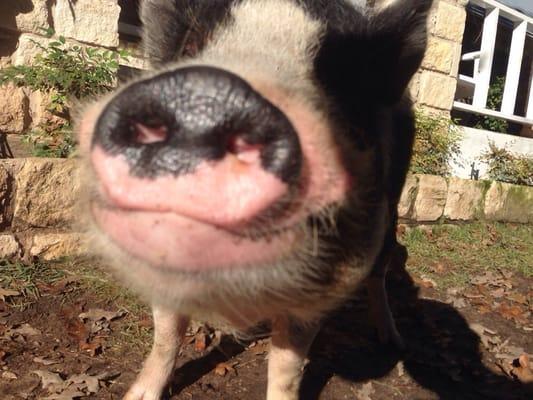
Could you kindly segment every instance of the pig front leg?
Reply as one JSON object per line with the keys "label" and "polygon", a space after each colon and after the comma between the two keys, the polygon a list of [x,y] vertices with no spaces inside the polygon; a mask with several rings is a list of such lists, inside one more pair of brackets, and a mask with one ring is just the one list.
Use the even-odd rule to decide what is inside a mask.
{"label": "pig front leg", "polygon": [[392,344],[401,350],[405,347],[403,340],[396,327],[389,305],[385,283],[386,274],[394,252],[398,244],[396,240],[396,223],[394,222],[389,229],[385,237],[383,247],[374,265],[371,273],[367,280],[368,299],[371,317],[376,327],[379,340],[382,344]]}
{"label": "pig front leg", "polygon": [[142,370],[133,385],[125,396],[123,400],[157,400],[161,399],[163,392],[171,377],[175,366],[175,360],[180,346],[190,321],[190,318],[161,307],[153,306],[154,330],[154,343],[150,354],[145,362]]}
{"label": "pig front leg", "polygon": [[404,349],[404,343],[402,338],[398,331],[388,303],[387,294],[385,286],[385,275],[380,276],[370,276],[367,281],[367,285],[369,300],[370,313],[376,327],[380,343],[385,344],[393,344],[397,349]]}
{"label": "pig front leg", "polygon": [[267,400],[297,400],[301,381],[308,351],[319,329],[319,324],[309,324],[307,325],[297,324],[288,317],[281,317],[274,320],[272,324],[272,332],[271,347],[269,355],[268,368],[268,377]]}

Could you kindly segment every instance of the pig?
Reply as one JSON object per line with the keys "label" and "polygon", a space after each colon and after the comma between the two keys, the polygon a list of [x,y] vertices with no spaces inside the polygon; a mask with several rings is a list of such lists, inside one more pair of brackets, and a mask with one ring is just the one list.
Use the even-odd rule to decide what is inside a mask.
{"label": "pig", "polygon": [[406,94],[408,84],[420,65],[426,46],[426,19],[433,0],[399,0],[371,9],[349,0],[144,0],[141,4],[144,50],[153,68],[87,107],[78,125],[86,191],[82,197],[94,250],[105,258],[121,279],[140,293],[152,305],[155,329],[153,348],[137,379],[124,398],[128,400],[159,400],[172,375],[179,346],[191,318],[221,323],[239,332],[262,321],[270,321],[272,330],[266,399],[271,400],[297,400],[306,356],[324,316],[341,304],[361,285],[368,286],[370,309],[381,342],[403,345],[388,304],[383,278],[396,245],[397,206],[408,168],[414,136],[412,103]]}

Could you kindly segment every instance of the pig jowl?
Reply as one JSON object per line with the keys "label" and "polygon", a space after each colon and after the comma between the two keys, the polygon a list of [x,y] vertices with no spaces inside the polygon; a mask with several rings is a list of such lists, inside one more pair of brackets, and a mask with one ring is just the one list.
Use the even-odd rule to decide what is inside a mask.
{"label": "pig jowl", "polygon": [[[170,344],[190,318],[221,319],[242,329],[268,318],[273,321],[273,345],[269,368],[268,399],[296,399],[303,360],[322,316],[349,296],[367,278],[380,339],[400,342],[387,303],[383,279],[391,252],[395,246],[396,207],[409,163],[414,131],[411,103],[403,94],[425,51],[425,23],[431,0],[397,1],[383,9],[364,9],[350,1],[274,0],[228,0],[220,1],[146,0],[141,4],[144,50],[154,69],[89,107],[79,123],[79,139],[84,161],[87,193],[83,200],[93,234],[95,251],[105,256],[119,275],[153,303],[156,332],[154,349],[127,398],[159,398],[171,372],[176,346]],[[290,336],[295,332],[304,338],[296,346]]]}

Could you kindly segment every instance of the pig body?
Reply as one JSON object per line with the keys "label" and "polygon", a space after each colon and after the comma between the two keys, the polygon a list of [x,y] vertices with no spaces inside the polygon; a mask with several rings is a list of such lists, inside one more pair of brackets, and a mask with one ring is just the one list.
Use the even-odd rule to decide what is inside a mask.
{"label": "pig body", "polygon": [[380,339],[401,344],[387,302],[383,276],[395,245],[396,208],[408,168],[414,132],[411,104],[403,94],[425,51],[425,19],[431,0],[399,1],[379,11],[363,11],[358,2],[307,0],[223,0],[219,1],[145,0],[141,6],[146,54],[155,69],[89,108],[80,124],[80,139],[89,191],[85,197],[96,250],[107,257],[120,276],[153,304],[155,328],[154,348],[126,399],[159,399],[171,375],[178,346],[190,317],[221,320],[241,330],[268,319],[272,321],[273,334],[267,399],[296,399],[306,353],[325,313],[336,307],[366,280]]}

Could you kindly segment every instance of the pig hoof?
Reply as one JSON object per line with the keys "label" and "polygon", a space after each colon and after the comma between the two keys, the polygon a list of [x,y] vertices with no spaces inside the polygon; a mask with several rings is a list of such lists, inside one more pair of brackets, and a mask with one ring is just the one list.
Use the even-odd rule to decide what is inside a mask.
{"label": "pig hoof", "polygon": [[162,397],[162,390],[157,390],[149,385],[147,384],[137,383],[132,386],[122,400],[160,400]]}

